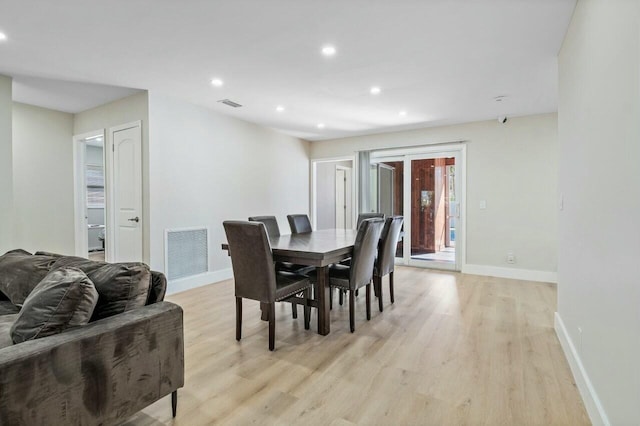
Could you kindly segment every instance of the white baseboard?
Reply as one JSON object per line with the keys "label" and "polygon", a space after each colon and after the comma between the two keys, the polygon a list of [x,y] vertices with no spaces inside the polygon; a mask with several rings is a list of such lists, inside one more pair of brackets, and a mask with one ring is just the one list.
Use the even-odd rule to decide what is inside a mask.
{"label": "white baseboard", "polygon": [[173,294],[191,289],[218,282],[227,280],[233,278],[232,268],[209,272],[191,277],[173,280],[169,281],[167,285],[167,294]]}
{"label": "white baseboard", "polygon": [[587,412],[593,425],[600,425],[609,426],[610,422],[584,367],[573,343],[558,312],[555,312],[554,327],[564,353],[574,377],[576,384],[584,403]]}
{"label": "white baseboard", "polygon": [[557,283],[557,273],[548,271],[531,270],[484,265],[464,264],[462,268],[462,273],[478,275],[489,276],[522,280],[542,282]]}

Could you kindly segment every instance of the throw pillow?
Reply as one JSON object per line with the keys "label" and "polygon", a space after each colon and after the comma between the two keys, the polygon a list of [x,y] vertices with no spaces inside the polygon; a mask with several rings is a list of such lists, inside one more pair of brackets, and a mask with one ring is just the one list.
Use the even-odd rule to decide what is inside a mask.
{"label": "throw pillow", "polygon": [[13,250],[1,256],[0,257],[0,291],[15,305],[21,306],[27,297],[37,285],[49,272],[56,258],[50,256],[38,255],[33,255],[23,250]]}
{"label": "throw pillow", "polygon": [[60,333],[69,328],[87,324],[91,317],[98,299],[98,294],[91,280],[80,269],[68,267],[51,271],[34,289],[26,299],[21,310],[11,328],[11,336],[14,343],[19,343],[30,340]]}
{"label": "throw pillow", "polygon": [[57,260],[53,266],[54,269],[59,267],[70,266],[78,268],[84,272],[94,284],[99,296],[98,302],[91,321],[97,320],[144,306],[147,301],[151,280],[151,274],[148,266],[142,263],[111,263],[99,262],[77,257],[62,257]]}

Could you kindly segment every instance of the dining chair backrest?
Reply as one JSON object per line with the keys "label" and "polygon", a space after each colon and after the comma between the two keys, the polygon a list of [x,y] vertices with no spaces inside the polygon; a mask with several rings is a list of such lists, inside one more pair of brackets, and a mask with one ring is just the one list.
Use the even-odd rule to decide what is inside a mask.
{"label": "dining chair backrest", "polygon": [[256,222],[261,222],[266,226],[267,233],[270,238],[277,237],[281,236],[277,220],[275,216],[253,216],[248,218],[249,221]]}
{"label": "dining chair backrest", "polygon": [[356,229],[359,229],[359,227],[363,220],[369,219],[372,218],[380,218],[384,219],[385,217],[384,213],[360,213],[358,216],[357,221],[357,225]]}
{"label": "dining chair backrest", "polygon": [[292,215],[288,215],[287,217],[290,227],[292,235],[293,234],[305,233],[312,232],[312,227],[308,215],[304,214],[294,214]]}
{"label": "dining chair backrest", "polygon": [[235,284],[235,296],[270,303],[275,302],[276,279],[272,253],[265,225],[261,222],[225,221],[223,223],[229,247],[231,258]]}
{"label": "dining chair backrest", "polygon": [[384,220],[380,218],[364,219],[358,229],[354,246],[352,259],[350,269],[350,288],[355,290],[367,284],[372,280],[375,258],[378,246],[378,242],[384,225]]}
{"label": "dining chair backrest", "polygon": [[403,222],[403,216],[391,216],[385,220],[379,243],[378,254],[376,261],[376,271],[379,277],[386,275],[394,270],[395,258],[396,249]]}

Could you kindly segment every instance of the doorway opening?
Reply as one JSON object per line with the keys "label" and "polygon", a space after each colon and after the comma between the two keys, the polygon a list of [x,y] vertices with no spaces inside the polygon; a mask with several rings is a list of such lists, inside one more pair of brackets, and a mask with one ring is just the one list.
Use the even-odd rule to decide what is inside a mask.
{"label": "doorway opening", "polygon": [[348,157],[334,159],[312,160],[311,220],[313,229],[353,229],[355,225],[355,201],[356,197],[354,173],[354,159]]}
{"label": "doorway opening", "polygon": [[76,255],[99,261],[107,261],[106,248],[109,243],[107,228],[105,164],[105,142],[104,131],[100,130],[75,137],[74,147],[76,183]]}
{"label": "doorway opening", "polygon": [[455,264],[455,234],[457,208],[455,186],[455,157],[446,157],[442,158],[411,160],[411,219],[412,223],[411,242],[411,259],[422,261]]}

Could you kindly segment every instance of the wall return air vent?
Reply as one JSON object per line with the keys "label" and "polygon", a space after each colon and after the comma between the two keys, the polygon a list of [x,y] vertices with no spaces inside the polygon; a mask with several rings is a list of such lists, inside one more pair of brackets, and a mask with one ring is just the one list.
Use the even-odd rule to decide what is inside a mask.
{"label": "wall return air vent", "polygon": [[171,229],[165,230],[165,269],[168,280],[172,280],[194,276],[208,272],[208,230],[205,226],[195,228]]}
{"label": "wall return air vent", "polygon": [[242,105],[228,99],[221,99],[223,100],[219,100],[218,102],[235,108],[242,107]]}

